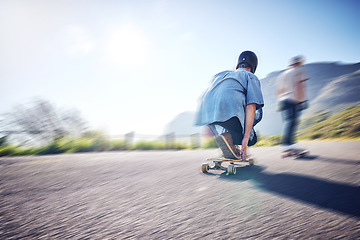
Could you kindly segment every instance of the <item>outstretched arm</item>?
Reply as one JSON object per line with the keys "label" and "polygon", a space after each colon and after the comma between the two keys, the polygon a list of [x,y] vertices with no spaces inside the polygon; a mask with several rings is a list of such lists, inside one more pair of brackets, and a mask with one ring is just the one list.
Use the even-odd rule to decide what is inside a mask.
{"label": "outstretched arm", "polygon": [[241,155],[243,160],[245,160],[247,156],[247,146],[250,138],[250,134],[253,127],[254,119],[255,117],[256,105],[255,103],[251,103],[246,106],[245,115],[245,128],[244,137],[242,143],[242,148],[240,152]]}

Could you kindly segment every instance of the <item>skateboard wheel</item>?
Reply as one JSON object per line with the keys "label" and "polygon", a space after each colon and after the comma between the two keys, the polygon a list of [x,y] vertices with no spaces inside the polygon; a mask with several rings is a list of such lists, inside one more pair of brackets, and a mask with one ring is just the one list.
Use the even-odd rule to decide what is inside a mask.
{"label": "skateboard wheel", "polygon": [[254,165],[255,162],[254,159],[253,160],[252,158],[248,160],[249,164],[250,165]]}
{"label": "skateboard wheel", "polygon": [[228,166],[228,173],[232,175],[235,175],[236,173],[236,169],[235,165],[231,164]]}
{"label": "skateboard wheel", "polygon": [[205,163],[201,165],[201,170],[203,173],[207,173],[209,170],[209,164]]}

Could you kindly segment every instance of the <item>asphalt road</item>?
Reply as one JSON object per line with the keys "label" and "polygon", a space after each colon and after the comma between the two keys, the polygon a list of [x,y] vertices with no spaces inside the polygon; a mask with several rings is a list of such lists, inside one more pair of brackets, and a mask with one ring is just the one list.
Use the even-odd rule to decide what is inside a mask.
{"label": "asphalt road", "polygon": [[227,175],[221,171],[215,171],[205,174],[200,171],[201,164],[207,158],[219,155],[219,150],[153,151],[138,151],[44,156],[0,158],[0,239],[275,239],[360,239],[360,142],[313,142],[304,144],[311,152],[309,157],[301,159],[280,159],[280,147],[249,148],[256,160],[255,166],[238,166],[236,175]]}

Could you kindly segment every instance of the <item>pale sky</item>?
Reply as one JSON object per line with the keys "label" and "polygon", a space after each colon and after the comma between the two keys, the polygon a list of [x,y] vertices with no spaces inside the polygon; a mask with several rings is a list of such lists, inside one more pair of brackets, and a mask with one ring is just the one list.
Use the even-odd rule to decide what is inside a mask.
{"label": "pale sky", "polygon": [[286,68],[289,58],[302,53],[308,62],[334,62],[353,63],[360,62],[360,1],[338,0],[270,1],[266,0],[248,1],[146,0],[142,1],[130,0],[22,0],[0,0],[0,84],[1,88],[0,113],[11,111],[18,104],[26,103],[35,98],[46,98],[58,108],[77,108],[93,129],[103,130],[112,135],[123,134],[133,131],[144,134],[162,134],[165,125],[181,112],[196,110],[198,99],[213,75],[220,71],[233,69],[239,53],[245,50],[252,50],[258,55],[259,63],[256,74],[261,79],[271,72]]}

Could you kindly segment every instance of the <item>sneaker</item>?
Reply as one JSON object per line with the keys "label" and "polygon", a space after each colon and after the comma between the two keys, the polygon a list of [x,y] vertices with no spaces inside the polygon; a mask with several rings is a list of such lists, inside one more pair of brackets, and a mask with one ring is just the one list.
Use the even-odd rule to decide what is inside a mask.
{"label": "sneaker", "polygon": [[306,149],[300,146],[300,145],[296,143],[289,146],[290,151],[294,152],[294,154],[296,154],[306,151]]}
{"label": "sneaker", "polygon": [[288,152],[290,152],[292,150],[290,146],[291,145],[283,145],[282,144],[281,149],[283,153]]}
{"label": "sneaker", "polygon": [[219,147],[222,151],[225,158],[235,159],[239,159],[239,150],[233,145],[233,141],[230,133],[226,132],[216,137],[216,141]]}

